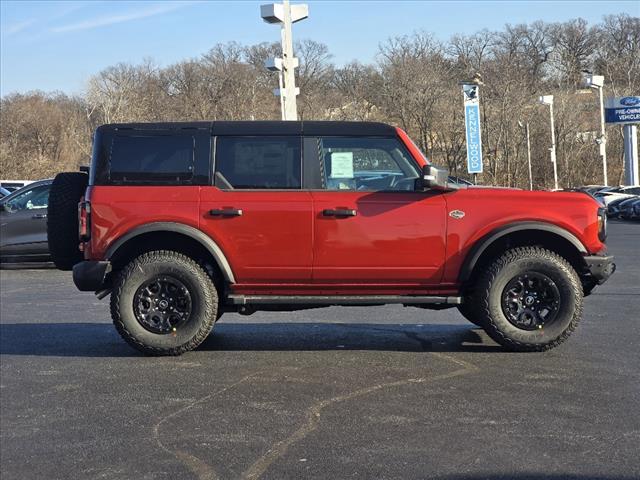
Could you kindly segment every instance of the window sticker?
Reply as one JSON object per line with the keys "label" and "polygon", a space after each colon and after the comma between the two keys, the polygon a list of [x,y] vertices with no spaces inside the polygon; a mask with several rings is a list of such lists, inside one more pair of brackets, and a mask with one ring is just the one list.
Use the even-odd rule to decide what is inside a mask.
{"label": "window sticker", "polygon": [[354,178],[353,152],[333,152],[331,155],[331,171],[330,178]]}

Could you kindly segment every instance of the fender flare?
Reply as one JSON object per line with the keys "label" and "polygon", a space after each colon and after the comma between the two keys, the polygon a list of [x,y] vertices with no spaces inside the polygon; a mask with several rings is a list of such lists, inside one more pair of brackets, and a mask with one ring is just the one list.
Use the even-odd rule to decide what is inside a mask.
{"label": "fender flare", "polygon": [[469,280],[472,272],[479,259],[489,246],[502,237],[515,232],[527,230],[534,230],[548,232],[555,234],[563,238],[569,242],[583,255],[587,254],[587,250],[581,241],[575,235],[563,228],[556,225],[540,222],[516,222],[493,230],[478,240],[476,242],[465,258],[460,271],[459,279],[461,283]]}
{"label": "fender flare", "polygon": [[154,222],[134,228],[120,237],[110,245],[106,252],[105,257],[108,260],[124,245],[130,240],[140,235],[152,232],[169,232],[182,234],[195,240],[201,244],[213,257],[221,271],[226,281],[230,283],[235,283],[235,277],[228,261],[222,250],[213,239],[201,231],[195,228],[185,224],[173,222]]}

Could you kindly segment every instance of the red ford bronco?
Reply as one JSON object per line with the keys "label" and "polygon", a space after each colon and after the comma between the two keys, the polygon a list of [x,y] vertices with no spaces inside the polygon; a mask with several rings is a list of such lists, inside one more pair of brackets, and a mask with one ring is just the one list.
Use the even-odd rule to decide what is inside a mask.
{"label": "red ford bronco", "polygon": [[111,294],[111,313],[118,332],[135,348],[154,355],[177,355],[195,348],[205,339],[223,312],[250,314],[258,310],[289,311],[335,305],[378,305],[394,303],[426,309],[457,307],[465,318],[486,330],[493,340],[514,351],[544,351],[561,343],[572,333],[581,317],[584,297],[611,275],[615,267],[605,248],[606,214],[592,198],[584,193],[523,191],[515,189],[471,187],[449,184],[446,172],[431,165],[403,130],[383,124],[356,122],[218,122],[103,125],[96,130],[90,171],[58,174],[51,188],[48,217],[48,241],[57,268],[73,271],[74,282],[81,291],[95,291],[100,298]]}

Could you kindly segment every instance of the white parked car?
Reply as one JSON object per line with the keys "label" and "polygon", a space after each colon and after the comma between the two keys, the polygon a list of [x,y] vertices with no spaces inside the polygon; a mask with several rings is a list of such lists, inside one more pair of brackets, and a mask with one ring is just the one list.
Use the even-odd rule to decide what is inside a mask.
{"label": "white parked car", "polygon": [[612,201],[616,199],[625,198],[630,198],[636,195],[640,195],[640,186],[624,186],[613,189],[608,191],[602,192],[598,192],[594,197],[606,206]]}

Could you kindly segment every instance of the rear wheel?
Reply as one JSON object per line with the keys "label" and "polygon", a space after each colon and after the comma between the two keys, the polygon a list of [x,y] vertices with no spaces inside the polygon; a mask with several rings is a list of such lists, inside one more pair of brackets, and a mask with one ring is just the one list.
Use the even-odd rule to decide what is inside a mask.
{"label": "rear wheel", "polygon": [[74,265],[83,260],[83,254],[79,251],[78,222],[78,204],[86,189],[88,181],[88,174],[81,172],[65,172],[57,175],[52,183],[49,195],[47,218],[47,233],[49,250],[53,261],[57,268],[61,270],[71,270]]}
{"label": "rear wheel", "polygon": [[541,351],[550,349],[565,341],[575,329],[582,315],[583,291],[579,278],[572,266],[562,257],[545,249],[534,247],[524,247],[510,250],[494,261],[480,277],[476,286],[479,318],[490,337],[502,345],[512,350],[523,351]]}
{"label": "rear wheel", "polygon": [[153,251],[140,256],[127,265],[117,276],[111,298],[111,312],[114,323],[121,336],[133,347],[147,354],[154,355],[178,355],[196,348],[211,332],[218,313],[218,295],[214,284],[209,275],[192,259],[173,251]]}

